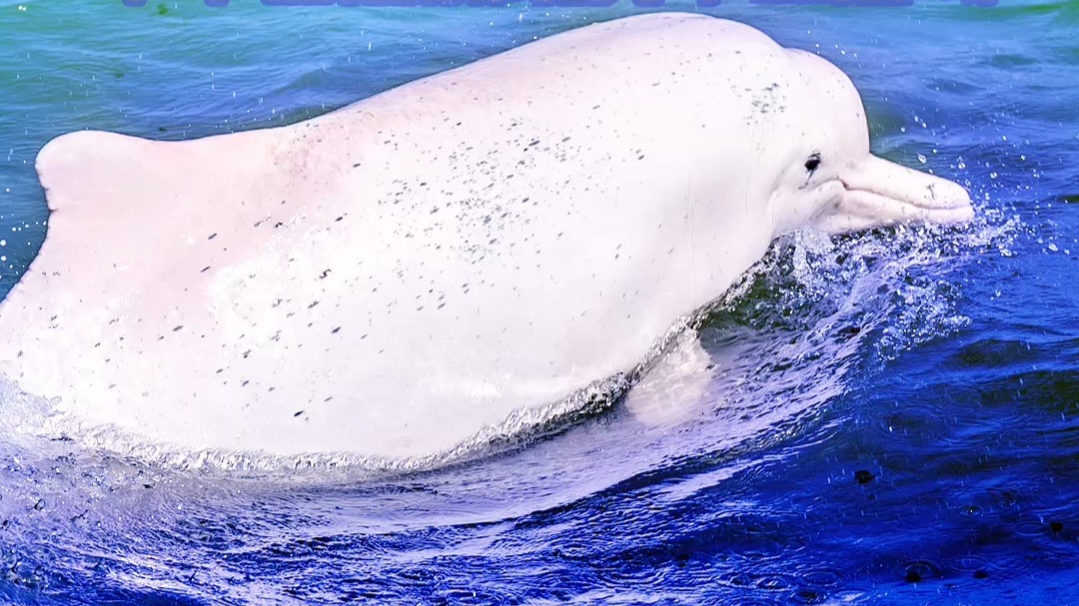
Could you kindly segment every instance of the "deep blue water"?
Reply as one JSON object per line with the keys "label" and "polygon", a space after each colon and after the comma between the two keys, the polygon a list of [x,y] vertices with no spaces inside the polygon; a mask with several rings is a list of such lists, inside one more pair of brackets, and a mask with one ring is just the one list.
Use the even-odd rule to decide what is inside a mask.
{"label": "deep blue water", "polygon": [[[780,241],[739,292],[706,321],[702,337],[717,363],[712,409],[674,429],[650,430],[628,422],[619,407],[444,468],[403,475],[333,467],[266,473],[244,464],[178,468],[33,437],[18,422],[35,402],[0,392],[0,602],[23,604],[841,604],[1079,604],[1079,170],[1079,2],[1003,2],[993,9],[940,1],[887,9],[725,4],[709,12],[751,23],[788,46],[816,50],[848,72],[868,106],[875,152],[967,184],[978,204],[978,221],[966,228],[885,230],[833,240],[807,234]],[[44,234],[45,206],[32,166],[35,153],[51,136],[86,127],[175,140],[303,120],[400,83],[590,21],[641,11],[624,2],[609,9],[333,9],[268,8],[252,2],[213,11],[200,2],[156,3],[134,10],[114,2],[0,1],[0,296],[31,260]]]}

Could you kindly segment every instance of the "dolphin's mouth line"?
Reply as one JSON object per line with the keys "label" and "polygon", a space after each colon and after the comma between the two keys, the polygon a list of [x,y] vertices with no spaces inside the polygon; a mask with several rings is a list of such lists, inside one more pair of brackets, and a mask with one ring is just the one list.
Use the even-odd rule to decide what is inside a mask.
{"label": "dolphin's mouth line", "polygon": [[848,167],[836,177],[844,189],[843,209],[858,219],[839,222],[855,226],[865,226],[907,223],[928,223],[947,224],[968,222],[974,218],[974,210],[968,191],[959,184],[932,174],[915,170],[871,154]]}
{"label": "dolphin's mouth line", "polygon": [[[894,196],[871,188],[851,186],[845,179],[838,178],[848,196],[863,197],[883,205],[897,205],[903,208],[910,208],[925,212],[965,211],[971,207],[969,200],[955,199],[950,200],[946,198],[938,197],[933,183],[925,185],[930,194],[929,200]],[[933,203],[926,204],[927,200]]]}

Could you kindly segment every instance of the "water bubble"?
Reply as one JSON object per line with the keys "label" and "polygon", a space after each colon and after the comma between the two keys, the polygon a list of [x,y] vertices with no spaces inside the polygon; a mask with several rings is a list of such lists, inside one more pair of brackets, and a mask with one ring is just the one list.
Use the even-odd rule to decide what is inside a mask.
{"label": "water bubble", "polygon": [[913,560],[902,565],[901,574],[902,578],[909,583],[917,583],[942,577],[941,568],[938,564],[928,560]]}

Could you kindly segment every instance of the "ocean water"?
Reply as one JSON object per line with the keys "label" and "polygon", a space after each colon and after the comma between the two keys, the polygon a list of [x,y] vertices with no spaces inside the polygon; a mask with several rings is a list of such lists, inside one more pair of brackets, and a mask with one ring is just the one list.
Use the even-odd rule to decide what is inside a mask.
{"label": "ocean water", "polygon": [[[706,321],[700,333],[716,364],[709,392],[711,406],[673,429],[647,429],[629,421],[618,407],[493,446],[473,459],[408,473],[315,464],[268,472],[242,459],[173,465],[36,437],[18,422],[42,403],[0,385],[0,604],[735,604],[1079,604],[1079,139],[1079,2],[1002,1],[994,8],[965,7],[956,1],[931,0],[897,8],[724,4],[706,11],[752,24],[786,45],[818,52],[848,72],[866,102],[877,154],[957,180],[971,189],[979,215],[970,227],[881,230],[833,240],[806,233],[783,239]],[[0,296],[6,293],[41,245],[48,213],[32,167],[35,154],[50,137],[90,127],[171,140],[298,122],[404,82],[585,23],[643,11],[624,1],[603,9],[532,7],[522,2],[499,8],[271,8],[252,1],[212,10],[199,2],[155,2],[136,10],[117,1],[0,0]],[[698,10],[693,5],[670,3],[661,10]]]}

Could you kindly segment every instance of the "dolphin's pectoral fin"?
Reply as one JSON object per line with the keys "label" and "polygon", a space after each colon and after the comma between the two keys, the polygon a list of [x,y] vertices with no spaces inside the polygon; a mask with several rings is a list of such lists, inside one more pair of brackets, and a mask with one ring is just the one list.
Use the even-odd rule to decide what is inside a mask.
{"label": "dolphin's pectoral fin", "polygon": [[670,426],[683,422],[701,410],[712,375],[711,370],[714,366],[709,353],[704,349],[695,330],[689,329],[680,335],[669,351],[659,359],[631,389],[624,402],[626,409],[639,421],[650,426]]}

